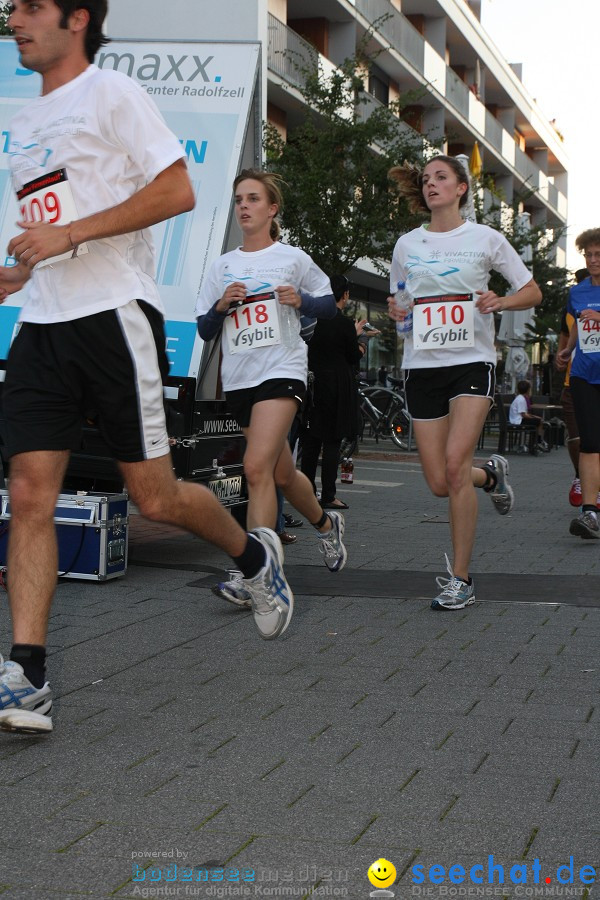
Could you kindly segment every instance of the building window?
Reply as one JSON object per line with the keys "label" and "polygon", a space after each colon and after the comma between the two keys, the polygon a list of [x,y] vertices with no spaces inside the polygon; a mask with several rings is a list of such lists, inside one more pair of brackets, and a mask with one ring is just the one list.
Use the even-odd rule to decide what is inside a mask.
{"label": "building window", "polygon": [[385,105],[389,105],[389,79],[385,73],[376,66],[372,66],[369,74],[368,91],[380,102]]}

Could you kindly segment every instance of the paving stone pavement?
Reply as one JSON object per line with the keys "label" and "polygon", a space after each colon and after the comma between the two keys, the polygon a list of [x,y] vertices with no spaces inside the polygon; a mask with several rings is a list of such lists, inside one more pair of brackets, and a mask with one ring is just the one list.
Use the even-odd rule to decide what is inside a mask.
{"label": "paving stone pavement", "polygon": [[[40,738],[0,734],[0,795],[2,802],[0,893],[2,899],[259,896],[364,898],[373,890],[365,875],[371,863],[382,856],[396,867],[395,897],[596,896],[597,888],[580,880],[582,865],[600,870],[599,766],[600,676],[600,603],[595,602],[600,560],[600,543],[570,537],[567,494],[572,474],[565,449],[537,458],[510,456],[511,478],[518,499],[510,517],[498,517],[485,495],[480,497],[480,525],[473,562],[473,577],[482,576],[476,604],[455,614],[431,613],[428,605],[449,546],[446,504],[428,495],[414,454],[355,458],[355,483],[338,494],[352,506],[347,515],[348,566],[338,581],[322,564],[310,525],[297,530],[298,543],[286,549],[286,561],[298,584],[295,618],[282,641],[261,642],[249,614],[219,601],[208,588],[227,563],[226,556],[181,532],[132,517],[130,566],[126,578],[102,584],[62,580],[49,626],[50,676],[57,699],[52,737]],[[7,602],[0,607],[1,647],[10,646]],[[559,884],[556,869],[572,858],[574,883]],[[488,884],[489,865],[496,865],[494,884]]]}

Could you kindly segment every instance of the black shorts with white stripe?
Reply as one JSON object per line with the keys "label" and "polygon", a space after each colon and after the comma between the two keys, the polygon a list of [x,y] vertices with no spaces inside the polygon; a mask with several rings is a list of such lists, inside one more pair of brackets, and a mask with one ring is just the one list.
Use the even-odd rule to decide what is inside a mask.
{"label": "black shorts with white stripe", "polygon": [[114,457],[122,462],[134,462],[169,454],[162,387],[169,370],[165,347],[164,321],[161,313],[145,301],[135,300],[123,306],[69,321],[47,324],[23,323],[9,353],[2,403],[6,425],[7,455],[40,450],[73,450],[79,448],[84,420],[92,412]]}
{"label": "black shorts with white stripe", "polygon": [[459,397],[465,396],[486,398],[493,402],[495,387],[495,368],[492,363],[482,362],[475,362],[452,366],[410,369],[405,372],[405,389],[408,410],[415,421],[426,421],[440,419],[449,415],[450,402]]}

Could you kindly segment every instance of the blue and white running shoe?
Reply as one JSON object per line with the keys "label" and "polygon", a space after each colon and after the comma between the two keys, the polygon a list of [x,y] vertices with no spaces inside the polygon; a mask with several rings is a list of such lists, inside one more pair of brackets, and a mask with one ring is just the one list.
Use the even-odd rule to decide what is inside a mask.
{"label": "blue and white running shoe", "polygon": [[436,582],[441,591],[431,604],[431,609],[438,611],[451,610],[458,610],[474,603],[475,599],[474,584],[472,580],[470,584],[455,576],[451,566],[447,555],[445,555],[447,570],[450,576],[449,578],[440,576],[436,577]]}
{"label": "blue and white running shoe", "polygon": [[230,570],[230,580],[220,582],[211,589],[216,596],[229,602],[241,608],[251,609],[251,602],[250,595],[244,586],[243,573],[238,570]]}
{"label": "blue and white running shoe", "polygon": [[52,696],[50,687],[47,681],[41,689],[34,687],[25,676],[21,665],[12,661],[5,661],[0,655],[0,730],[30,734],[43,734],[51,732],[53,727],[50,713],[52,709]]}
{"label": "blue and white running shoe", "polygon": [[267,640],[273,639],[284,633],[288,626],[293,613],[294,598],[283,571],[284,556],[282,546],[275,532],[268,528],[258,527],[251,532],[264,548],[266,555],[266,564],[253,579],[243,579],[243,585],[250,597],[254,619],[260,636]]}

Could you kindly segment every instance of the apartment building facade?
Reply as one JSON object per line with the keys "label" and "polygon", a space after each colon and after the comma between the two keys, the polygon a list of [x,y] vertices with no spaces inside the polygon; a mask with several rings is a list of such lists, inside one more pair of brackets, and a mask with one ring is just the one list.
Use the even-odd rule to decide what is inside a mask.
{"label": "apartment building facade", "polygon": [[[300,73],[293,60],[299,54],[326,73],[350,56],[367,33],[371,34],[369,48],[378,52],[367,86],[370,104],[385,104],[408,92],[416,93],[417,100],[404,110],[399,127],[411,132],[417,140],[443,140],[446,153],[470,155],[476,141],[486,170],[509,203],[526,193],[523,211],[530,213],[532,223],[553,230],[565,225],[567,214],[568,162],[560,133],[544,117],[520,81],[520,66],[507,64],[480,24],[481,0],[222,0],[217,4],[203,0],[171,0],[167,8],[163,0],[148,0],[143,21],[128,3],[109,16],[109,34],[149,38],[259,41],[262,47],[262,64],[257,89],[252,139],[246,144],[245,162],[256,161],[260,151],[260,121],[267,120],[288,136],[303,115]],[[382,329],[391,327],[385,315],[386,282],[366,262],[351,273],[358,313]],[[398,362],[387,339],[378,354],[374,341],[367,366],[371,375],[383,362],[392,370]],[[565,240],[558,242],[557,264],[565,265]]]}

